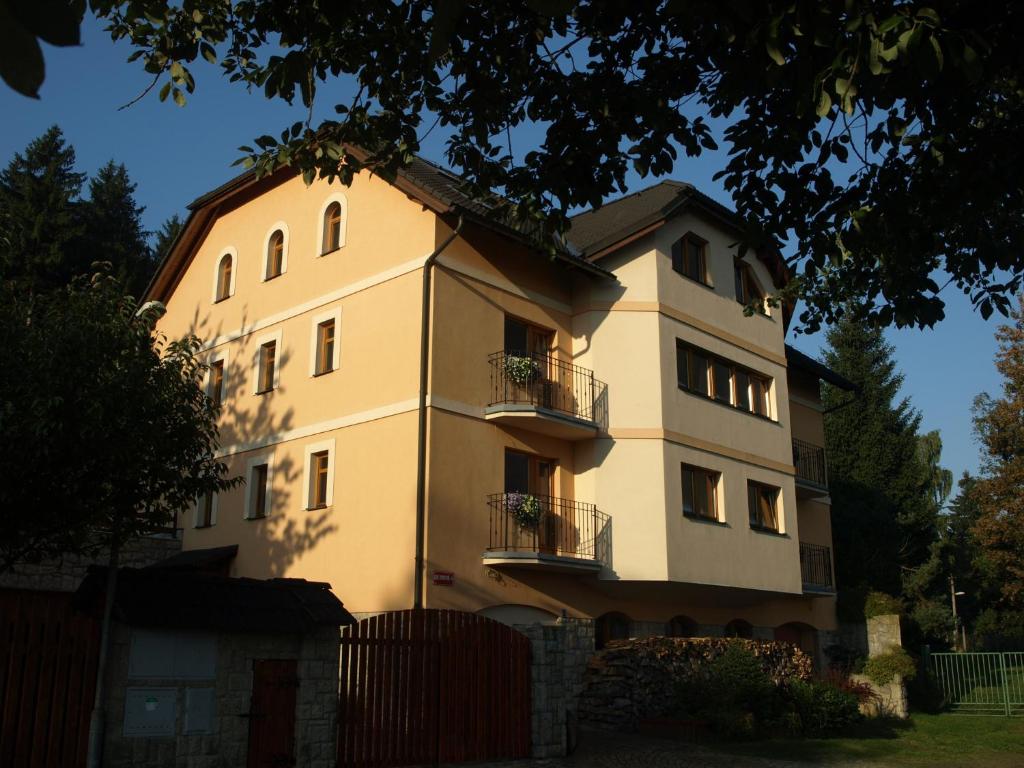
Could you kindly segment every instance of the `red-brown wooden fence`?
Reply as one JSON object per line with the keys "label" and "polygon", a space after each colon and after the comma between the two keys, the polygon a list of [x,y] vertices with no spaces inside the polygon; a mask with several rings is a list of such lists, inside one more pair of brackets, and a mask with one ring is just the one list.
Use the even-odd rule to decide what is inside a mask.
{"label": "red-brown wooden fence", "polygon": [[474,614],[443,610],[385,612],[342,630],[338,751],[338,766],[352,768],[523,758],[531,756],[531,725],[530,644],[526,637],[503,624]]}
{"label": "red-brown wooden fence", "polygon": [[90,714],[93,702],[99,636],[98,621],[71,608],[71,593],[18,590],[0,590],[0,766],[16,768],[75,768],[85,764]]}

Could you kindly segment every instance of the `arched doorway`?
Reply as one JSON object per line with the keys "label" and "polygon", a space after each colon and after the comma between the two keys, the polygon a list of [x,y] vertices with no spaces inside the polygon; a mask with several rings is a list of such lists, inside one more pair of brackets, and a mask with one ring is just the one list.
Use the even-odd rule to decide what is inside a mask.
{"label": "arched doorway", "polygon": [[667,625],[667,637],[686,638],[698,636],[699,628],[697,622],[688,616],[679,615],[672,618]]}
{"label": "arched doorway", "polygon": [[742,619],[733,619],[724,627],[724,636],[732,638],[753,639],[753,627],[751,623]]}
{"label": "arched doorway", "polygon": [[595,647],[599,650],[605,647],[607,641],[627,639],[631,636],[631,621],[629,617],[621,613],[615,612],[609,612],[595,619]]}
{"label": "arched doorway", "polygon": [[790,643],[806,653],[816,662],[818,649],[818,636],[817,631],[813,626],[800,622],[789,622],[774,629],[774,639],[777,641]]}

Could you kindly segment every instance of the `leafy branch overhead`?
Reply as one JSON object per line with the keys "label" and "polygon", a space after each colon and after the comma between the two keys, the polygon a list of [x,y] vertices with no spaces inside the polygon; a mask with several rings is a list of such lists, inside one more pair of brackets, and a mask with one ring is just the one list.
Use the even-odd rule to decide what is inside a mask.
{"label": "leafy branch overhead", "polygon": [[[983,315],[1004,310],[1021,285],[1024,224],[1021,211],[1022,27],[1024,8],[1016,3],[803,0],[759,3],[741,0],[614,3],[609,0],[479,3],[462,0],[357,0],[347,3],[204,0],[91,0],[92,10],[107,21],[112,38],[130,40],[137,58],[160,85],[159,95],[183,104],[197,86],[200,59],[218,64],[230,80],[272,98],[303,104],[307,118],[244,149],[244,162],[263,174],[288,164],[310,181],[318,175],[347,182],[365,166],[386,177],[396,174],[435,128],[447,135],[446,160],[466,177],[470,193],[501,192],[516,217],[541,223],[550,236],[567,230],[569,212],[623,191],[630,169],[642,175],[687,174],[684,160],[723,145],[728,157],[720,176],[746,226],[741,245],[760,250],[786,244],[795,279],[787,292],[805,299],[801,322],[810,329],[851,309],[884,324],[930,325],[943,317],[942,289],[949,283],[968,294]],[[318,92],[341,81],[353,94],[321,120]],[[544,135],[539,143],[523,137],[527,127]]]}

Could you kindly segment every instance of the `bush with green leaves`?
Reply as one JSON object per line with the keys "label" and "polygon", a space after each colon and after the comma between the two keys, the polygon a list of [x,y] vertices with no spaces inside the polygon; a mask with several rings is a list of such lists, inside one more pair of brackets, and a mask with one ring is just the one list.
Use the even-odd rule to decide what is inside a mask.
{"label": "bush with green leaves", "polygon": [[865,618],[871,618],[886,615],[901,615],[903,612],[903,607],[901,601],[897,598],[893,596],[882,592],[873,591],[868,593],[864,605],[864,614]]}
{"label": "bush with green leaves", "polygon": [[896,647],[882,654],[869,658],[864,666],[864,672],[875,684],[886,685],[899,676],[906,680],[913,679],[917,672],[917,665],[913,658],[902,648]]}
{"label": "bush with green leaves", "polygon": [[853,693],[845,691],[830,682],[794,680],[787,685],[786,696],[799,720],[799,735],[817,737],[833,735],[841,732],[859,720],[860,716],[858,697]]}

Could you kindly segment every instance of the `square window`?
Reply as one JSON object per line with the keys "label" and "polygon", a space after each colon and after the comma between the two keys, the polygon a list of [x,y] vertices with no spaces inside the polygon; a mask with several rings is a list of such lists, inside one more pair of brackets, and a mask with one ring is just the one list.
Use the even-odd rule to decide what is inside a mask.
{"label": "square window", "polygon": [[720,473],[684,464],[681,467],[682,477],[683,511],[684,516],[717,520],[717,489]]}
{"label": "square window", "polygon": [[749,480],[748,485],[748,511],[750,528],[774,531],[779,531],[777,504],[779,489]]}

